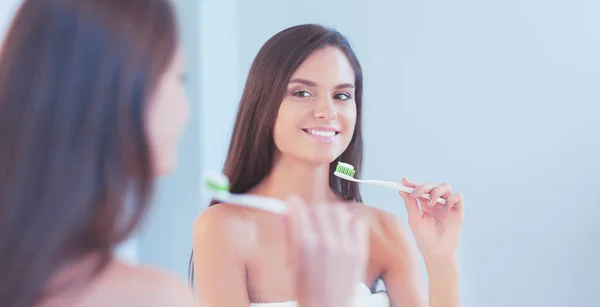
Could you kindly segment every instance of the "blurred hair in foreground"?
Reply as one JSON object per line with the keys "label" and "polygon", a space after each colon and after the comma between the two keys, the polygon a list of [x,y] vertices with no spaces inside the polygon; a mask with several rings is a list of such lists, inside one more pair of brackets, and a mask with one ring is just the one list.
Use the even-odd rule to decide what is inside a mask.
{"label": "blurred hair in foreground", "polygon": [[0,306],[29,307],[68,284],[48,286],[57,270],[92,255],[98,255],[97,265],[83,278],[88,281],[104,268],[110,259],[112,249],[135,229],[147,208],[152,192],[154,175],[149,141],[145,131],[145,108],[160,77],[173,57],[178,39],[172,7],[166,0],[26,0],[20,7],[3,43],[0,61],[0,252]]}

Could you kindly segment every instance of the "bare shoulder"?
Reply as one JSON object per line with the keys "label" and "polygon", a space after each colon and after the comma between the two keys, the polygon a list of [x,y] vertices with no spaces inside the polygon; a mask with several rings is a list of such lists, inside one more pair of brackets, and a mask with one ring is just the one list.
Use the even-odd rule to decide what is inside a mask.
{"label": "bare shoulder", "polygon": [[394,214],[385,210],[368,206],[362,203],[356,203],[362,215],[365,216],[369,223],[371,230],[374,228],[378,228],[387,236],[393,236],[399,232],[403,232],[406,230],[401,220]]}
{"label": "bare shoulder", "polygon": [[146,266],[137,266],[131,265],[118,261],[113,261],[94,283],[88,293],[81,302],[80,307],[113,306],[146,306],[150,307],[185,306],[197,306],[197,303],[193,296],[191,288],[182,280],[167,272],[160,269]]}
{"label": "bare shoulder", "polygon": [[194,224],[193,231],[194,250],[199,249],[234,249],[237,251],[244,249],[251,249],[256,240],[257,227],[261,224],[256,222],[261,213],[254,210],[230,204],[223,203],[208,207],[207,209],[198,216]]}
{"label": "bare shoulder", "polygon": [[253,211],[243,207],[224,203],[209,206],[209,207],[198,216],[194,224],[194,234],[208,232],[212,232],[215,230],[222,230],[227,229],[235,225],[248,225],[251,223],[243,222],[253,215]]}
{"label": "bare shoulder", "polygon": [[135,278],[135,285],[142,283],[147,291],[149,299],[146,306],[196,306],[197,304],[193,296],[192,289],[182,280],[173,275],[162,270],[145,266],[131,267],[131,273]]}
{"label": "bare shoulder", "polygon": [[212,306],[248,306],[247,270],[248,264],[255,256],[259,248],[258,238],[258,230],[261,224],[259,220],[260,212],[239,206],[227,204],[218,204],[208,208],[198,216],[194,224],[193,235],[193,266],[194,284],[204,304]]}
{"label": "bare shoulder", "polygon": [[356,203],[360,207],[362,213],[368,221],[369,225],[371,241],[372,245],[382,254],[394,253],[398,253],[400,249],[411,249],[411,235],[409,229],[401,219],[397,215],[382,209],[367,206],[361,203]]}

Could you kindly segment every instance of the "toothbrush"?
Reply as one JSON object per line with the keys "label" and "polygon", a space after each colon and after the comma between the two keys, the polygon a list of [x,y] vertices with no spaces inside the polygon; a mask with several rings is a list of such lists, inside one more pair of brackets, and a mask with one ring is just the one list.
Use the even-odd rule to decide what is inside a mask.
{"label": "toothbrush", "polygon": [[[390,188],[404,192],[410,194],[414,189],[405,186],[399,183],[386,181],[376,180],[363,180],[354,178],[355,170],[353,166],[349,164],[341,162],[338,162],[334,175],[343,179],[354,182],[361,183],[372,184]],[[421,197],[430,200],[431,198],[430,194],[426,193],[419,196]],[[437,202],[444,205],[446,204],[446,199],[439,198]]]}
{"label": "toothbrush", "polygon": [[254,195],[250,195],[234,194],[229,192],[230,187],[228,178],[223,174],[214,172],[210,172],[205,175],[205,186],[215,200],[235,205],[239,205],[267,211],[276,214],[282,214],[286,212],[288,208],[286,204],[283,201],[273,198]]}

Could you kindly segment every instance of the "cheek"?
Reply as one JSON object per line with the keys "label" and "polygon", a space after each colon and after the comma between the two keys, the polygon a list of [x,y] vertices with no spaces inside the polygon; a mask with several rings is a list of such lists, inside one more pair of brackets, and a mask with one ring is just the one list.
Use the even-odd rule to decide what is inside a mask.
{"label": "cheek", "polygon": [[186,103],[172,96],[170,100],[157,101],[153,108],[151,108],[150,120],[151,128],[153,135],[156,139],[157,142],[162,143],[161,145],[165,145],[166,142],[171,143],[178,135],[188,116],[189,111]]}
{"label": "cheek", "polygon": [[171,101],[173,105],[173,111],[175,114],[173,121],[175,122],[176,126],[182,127],[186,124],[190,114],[190,104],[188,100],[185,92],[183,88],[178,91],[178,95],[174,95],[174,99]]}
{"label": "cheek", "polygon": [[297,133],[299,131],[298,124],[298,113],[290,108],[283,105],[281,106],[274,125],[274,139],[277,147],[282,147],[289,143],[293,143]]}
{"label": "cheek", "polygon": [[343,126],[342,128],[349,132],[350,136],[351,135],[353,134],[357,116],[356,106],[353,104],[348,106],[347,106],[338,110],[338,114],[339,120]]}
{"label": "cheek", "polygon": [[175,150],[176,144],[180,137],[189,115],[189,104],[183,91],[175,89],[170,91],[163,91],[148,105],[147,120],[148,126],[147,128],[149,140],[154,152],[157,157],[164,157],[172,155]]}
{"label": "cheek", "polygon": [[148,121],[148,128],[147,128],[149,140],[151,146],[156,157],[160,157],[164,156],[164,154],[170,146],[169,137],[171,129],[168,124],[170,122],[168,113],[165,113],[164,109],[157,105],[156,105],[149,108]]}

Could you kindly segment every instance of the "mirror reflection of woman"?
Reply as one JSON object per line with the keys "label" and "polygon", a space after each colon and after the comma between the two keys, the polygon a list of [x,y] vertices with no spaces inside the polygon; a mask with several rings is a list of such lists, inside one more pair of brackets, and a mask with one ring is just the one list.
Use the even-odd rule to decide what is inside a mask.
{"label": "mirror reflection of woman", "polygon": [[[306,202],[305,206],[317,211],[329,204],[337,204],[366,223],[369,240],[366,269],[357,286],[357,291],[367,296],[375,292],[378,281],[384,281],[392,306],[459,306],[457,252],[463,216],[463,198],[446,184],[421,184],[405,179],[404,185],[416,188],[413,195],[401,194],[407,207],[410,226],[423,259],[413,251],[407,229],[392,214],[364,205],[357,185],[337,178],[332,174],[338,161],[346,162],[361,170],[363,145],[362,125],[363,101],[363,78],[360,63],[345,37],[336,31],[317,25],[300,25],[279,32],[265,43],[253,62],[240,103],[223,172],[230,178],[232,192],[254,194],[284,199],[294,193]],[[285,224],[276,215],[228,204],[213,203],[197,220],[194,229],[193,275],[198,295],[207,306],[260,306],[264,304],[287,306],[298,299],[298,275],[303,273],[302,269],[290,264],[289,257],[298,247],[289,243]],[[323,291],[329,291],[338,284],[343,285],[344,276],[333,276],[324,271],[311,282],[324,286]],[[426,263],[429,280],[429,299],[423,291],[417,263],[422,260]],[[418,204],[422,193],[431,193],[434,202]],[[435,203],[439,197],[447,200],[447,208]],[[403,141],[402,145],[412,149],[415,145],[409,141]]]}

